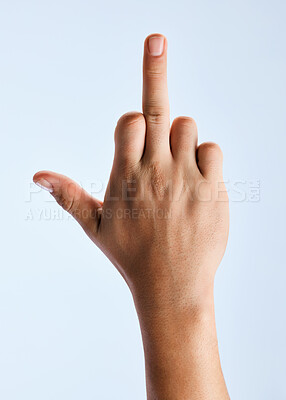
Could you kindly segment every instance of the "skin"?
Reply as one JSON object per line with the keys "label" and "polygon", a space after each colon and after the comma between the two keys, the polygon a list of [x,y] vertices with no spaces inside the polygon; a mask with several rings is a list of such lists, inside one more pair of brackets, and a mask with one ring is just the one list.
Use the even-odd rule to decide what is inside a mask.
{"label": "skin", "polygon": [[[91,239],[107,256],[125,279],[133,296],[140,323],[145,354],[147,395],[148,400],[220,400],[229,399],[220,364],[215,323],[213,290],[215,274],[224,253],[228,236],[229,219],[227,194],[223,183],[222,168],[222,152],[217,144],[209,143],[197,144],[197,129],[195,121],[188,117],[175,118],[170,129],[167,83],[167,41],[161,34],[147,36],[144,46],[143,77],[143,113],[131,112],[120,117],[115,130],[115,153],[113,166],[104,202],[95,199],[69,178],[49,171],[35,173],[34,182],[49,190],[59,204],[77,220]],[[151,55],[152,47],[158,38],[163,40],[162,54]]]}

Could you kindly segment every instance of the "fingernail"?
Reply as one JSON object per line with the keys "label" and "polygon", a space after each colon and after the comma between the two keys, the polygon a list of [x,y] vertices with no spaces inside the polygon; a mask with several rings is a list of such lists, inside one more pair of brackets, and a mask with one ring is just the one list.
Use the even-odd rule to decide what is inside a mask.
{"label": "fingernail", "polygon": [[163,53],[164,43],[164,37],[160,36],[151,36],[148,41],[148,47],[150,55],[155,56],[159,56]]}
{"label": "fingernail", "polygon": [[46,190],[51,193],[53,192],[53,187],[51,183],[50,183],[46,180],[42,178],[40,179],[36,182],[35,183],[36,185],[45,190]]}

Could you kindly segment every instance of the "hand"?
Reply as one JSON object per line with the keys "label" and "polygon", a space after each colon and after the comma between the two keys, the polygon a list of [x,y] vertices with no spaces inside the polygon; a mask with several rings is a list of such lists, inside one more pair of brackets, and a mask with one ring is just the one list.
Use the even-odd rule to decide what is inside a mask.
{"label": "hand", "polygon": [[[141,326],[145,350],[148,399],[223,399],[228,398],[220,368],[216,342],[213,308],[213,290],[214,276],[225,250],[228,234],[228,203],[222,175],[222,153],[218,145],[206,142],[197,147],[197,129],[195,121],[188,117],[175,118],[170,129],[167,84],[167,40],[162,36],[157,34],[147,37],[144,47],[143,78],[143,113],[131,112],[120,117],[115,130],[115,157],[105,198],[103,203],[95,199],[69,178],[52,172],[42,171],[34,175],[34,182],[49,190],[61,206],[74,216],[94,243],[101,248],[125,279],[133,295]],[[200,339],[206,343],[206,354],[197,353],[199,344]],[[193,368],[205,376],[205,385],[194,374]],[[207,366],[208,354],[211,365]]]}

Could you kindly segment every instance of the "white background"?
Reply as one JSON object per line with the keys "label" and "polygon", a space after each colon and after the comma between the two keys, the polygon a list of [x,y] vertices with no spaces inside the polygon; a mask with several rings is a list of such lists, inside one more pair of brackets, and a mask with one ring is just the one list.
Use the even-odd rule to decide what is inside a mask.
{"label": "white background", "polygon": [[[153,32],[165,33],[169,44],[169,91],[172,117],[188,114],[197,120],[200,141],[217,141],[223,150],[225,178],[230,186],[231,229],[227,251],[217,275],[215,292],[218,335],[223,369],[232,400],[286,400],[285,377],[286,368],[285,257],[285,69],[285,1],[181,1],[72,1],[62,0],[40,1],[0,0],[0,17],[1,250],[0,267],[0,398],[4,400],[145,400],[144,362],[138,322],[127,286],[111,264],[83,233],[80,227],[60,211],[49,195],[31,184],[33,174],[40,169],[50,169],[70,176],[103,198],[102,182],[106,186],[113,157],[113,132],[117,119],[127,111],[141,109],[141,66],[144,37]],[[261,186],[253,200],[254,186],[258,182]]]}

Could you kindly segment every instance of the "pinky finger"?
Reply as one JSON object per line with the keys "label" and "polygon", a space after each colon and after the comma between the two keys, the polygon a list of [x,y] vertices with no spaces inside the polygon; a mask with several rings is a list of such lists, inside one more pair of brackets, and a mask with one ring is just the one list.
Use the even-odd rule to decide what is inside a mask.
{"label": "pinky finger", "polygon": [[201,144],[197,149],[197,164],[201,173],[205,178],[210,180],[214,180],[222,178],[223,173],[222,168],[223,170],[223,155],[221,150],[219,146],[215,143],[210,142],[206,142]]}

